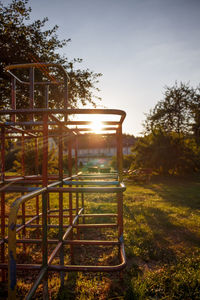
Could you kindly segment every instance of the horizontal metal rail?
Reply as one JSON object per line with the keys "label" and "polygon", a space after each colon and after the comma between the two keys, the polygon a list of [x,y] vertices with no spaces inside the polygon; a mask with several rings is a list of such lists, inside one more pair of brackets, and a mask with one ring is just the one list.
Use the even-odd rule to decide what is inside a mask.
{"label": "horizontal metal rail", "polygon": [[[73,271],[78,271],[97,272],[108,272],[119,271],[123,269],[126,265],[126,259],[124,247],[124,243],[119,243],[115,245],[120,245],[120,264],[116,265],[102,266],[80,265],[67,265],[63,266],[51,265],[46,266],[47,268],[45,272],[48,270],[49,271],[59,271],[57,272],[66,271],[64,272]],[[35,270],[41,270],[42,266],[43,265],[37,264],[16,264],[16,269]],[[7,264],[0,264],[0,268],[5,269],[9,268]]]}

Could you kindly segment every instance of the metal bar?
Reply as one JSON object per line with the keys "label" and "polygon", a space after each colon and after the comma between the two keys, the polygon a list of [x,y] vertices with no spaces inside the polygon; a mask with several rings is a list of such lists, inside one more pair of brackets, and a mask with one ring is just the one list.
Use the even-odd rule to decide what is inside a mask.
{"label": "metal bar", "polygon": [[[35,138],[35,174],[38,174],[39,172],[39,162],[38,147],[38,140],[39,139]],[[37,222],[38,225],[39,223],[39,196],[36,196],[36,201],[35,206],[36,210],[36,214],[38,217],[36,222]],[[37,236],[39,239],[39,230],[37,230]]]}
{"label": "metal bar", "polygon": [[[13,131],[11,132],[15,132],[22,133],[29,135],[31,137],[37,137],[37,136],[29,132],[29,130],[27,130],[15,127],[16,126],[9,125],[9,122],[1,122],[0,120],[0,126],[3,127],[1,126],[9,128]],[[12,124],[16,124],[15,122],[11,122]],[[22,136],[16,136],[19,138]],[[7,136],[6,138],[8,138]]]}
{"label": "metal bar", "polygon": [[[123,269],[126,265],[126,258],[125,254],[124,245],[123,243],[120,243],[120,259],[121,263],[119,265],[105,266],[98,266],[70,265],[65,266],[49,265],[48,268],[49,271],[58,271],[56,272],[65,271],[65,272],[72,271],[77,271],[96,272],[108,272],[119,271]],[[40,270],[42,265],[25,264],[16,264],[16,269],[35,270]],[[8,265],[6,264],[0,264],[0,268],[4,269],[8,269]]]}
{"label": "metal bar", "polygon": [[[77,175],[78,173],[78,139],[79,138],[75,137],[75,171]],[[77,191],[76,196],[76,213],[78,216],[79,206],[79,194]],[[77,238],[79,241],[80,237],[80,232],[78,228],[77,229]],[[77,225],[79,222],[79,220],[77,220]]]}
{"label": "metal bar", "polygon": [[64,181],[64,184],[67,185],[76,185],[76,186],[80,185],[84,186],[82,185],[92,185],[101,186],[114,185],[118,185],[121,183],[118,181]]}
{"label": "metal bar", "polygon": [[94,218],[99,217],[117,217],[117,214],[115,214],[109,213],[111,214],[107,213],[102,214],[104,213],[100,214],[81,214],[80,217],[96,217]]}
{"label": "metal bar", "polygon": [[[1,178],[2,182],[4,182],[5,176],[5,129],[3,126],[1,129]],[[5,237],[5,194],[2,190],[1,195],[1,238],[4,239]],[[4,263],[5,261],[5,247],[3,243],[1,246],[1,263]],[[5,272],[3,269],[1,273],[2,281],[3,283],[5,280]]]}
{"label": "metal bar", "polygon": [[[55,257],[58,251],[61,250],[62,245],[63,245],[62,241],[60,241],[57,245],[56,247],[51,254],[48,260],[48,265],[51,264],[51,263]],[[60,264],[60,265],[64,266],[64,262],[63,262],[61,263]]]}
{"label": "metal bar", "polygon": [[[104,131],[116,131],[117,129],[117,127],[102,127],[101,132]],[[78,131],[93,132],[93,129],[91,128],[77,128]],[[76,130],[76,128],[71,129],[74,130],[72,129]]]}
{"label": "metal bar", "polygon": [[32,298],[34,295],[37,289],[37,288],[43,279],[46,275],[47,271],[47,266],[46,266],[42,268],[36,280],[32,286],[25,299],[27,300]]}
{"label": "metal bar", "polygon": [[[69,176],[72,176],[72,146],[70,142],[68,144],[68,172]],[[70,226],[72,226],[73,218],[72,214],[73,210],[72,194],[73,193],[69,192],[69,222]],[[71,262],[72,264],[74,261],[74,254],[73,247],[74,246],[70,245]],[[73,239],[73,230],[71,230],[70,234],[70,238]]]}
{"label": "metal bar", "polygon": [[[11,108],[15,110],[16,110],[16,80],[13,76],[11,79]],[[14,115],[16,114],[12,115],[11,121],[14,122],[16,121],[16,115]]]}
{"label": "metal bar", "polygon": [[[34,67],[31,67],[30,70],[29,80],[30,84],[29,91],[30,107],[31,110],[34,109]],[[34,115],[32,114],[31,113],[30,120],[34,120]]]}
{"label": "metal bar", "polygon": [[[59,254],[60,258],[60,265],[64,265],[64,249],[62,244],[63,230],[63,193],[59,193],[59,241],[60,243],[58,245],[61,243]],[[63,128],[60,124],[59,128],[60,130],[60,135],[58,141],[58,159],[59,177],[60,182],[61,180],[60,187],[62,187],[63,173]],[[60,274],[60,278],[61,286],[64,286],[64,274],[62,271]],[[52,262],[51,261],[49,257],[48,264]]]}
{"label": "metal bar", "polygon": [[[76,245],[104,245],[108,246],[113,245],[119,245],[120,243],[119,241],[115,241],[97,240],[66,240],[61,242],[65,245],[71,244]],[[42,243],[42,239],[18,239],[17,238],[16,243],[21,244],[19,243],[28,244],[40,244]],[[59,242],[59,240],[48,240],[48,244],[58,244]],[[7,242],[7,240],[4,241]]]}
{"label": "metal bar", "polygon": [[35,63],[20,64],[16,64],[10,65],[5,67],[5,70],[8,71],[15,69],[32,68],[37,68],[41,70],[45,69],[43,68],[46,67],[53,67],[57,68],[62,72],[64,76],[68,78],[68,80],[70,79],[67,73],[63,67],[61,65],[53,63],[48,63],[39,62]]}
{"label": "metal bar", "polygon": [[[45,108],[33,108],[35,109],[30,109],[4,110],[0,111],[1,116],[2,115],[7,114],[13,114],[17,113],[24,114],[41,113],[56,114],[65,114],[67,113],[68,115],[73,114],[102,114],[109,115],[107,114],[114,115],[125,116],[126,114],[124,111],[115,109],[67,109],[67,112],[66,109],[50,109],[52,110]],[[116,125],[121,123],[120,122],[120,121],[116,121]],[[92,122],[90,121],[87,123],[89,124]],[[110,121],[109,124],[111,124]]]}
{"label": "metal bar", "polygon": [[[47,205],[48,195],[46,191],[42,196],[42,226],[43,224],[42,231],[42,237],[43,241],[42,246],[42,262],[43,268],[45,271],[43,277],[42,276],[43,282],[43,297],[44,299],[48,299],[48,274],[47,270],[48,256],[48,251],[47,236],[48,232],[47,221]],[[42,166],[43,186],[47,188],[48,182],[48,125],[47,123],[48,119],[48,115],[44,113],[43,120],[43,162]]]}
{"label": "metal bar", "polygon": [[[121,192],[120,191],[117,195],[117,202],[118,220],[118,237],[119,239],[123,239],[123,193]],[[119,180],[122,181],[123,177],[123,160],[122,141],[122,127],[120,124],[118,131],[117,140],[118,138],[118,164]]]}
{"label": "metal bar", "polygon": [[70,265],[62,267],[63,266],[50,265],[48,266],[48,270],[53,271],[66,271],[64,272],[72,271],[76,271],[95,272],[110,272],[119,271],[123,269],[126,265],[126,258],[125,256],[124,243],[120,244],[120,258],[121,262],[119,265],[105,266],[97,266],[79,265]]}
{"label": "metal bar", "polygon": [[[28,228],[42,228],[42,224],[37,225],[39,224],[27,225],[26,224],[24,225],[17,224],[16,227],[16,228],[20,227],[19,228],[22,226],[26,226]],[[49,224],[48,223],[47,228],[59,228],[59,224],[55,225]],[[68,225],[63,225],[63,228],[67,228],[70,226]]]}
{"label": "metal bar", "polygon": [[95,175],[86,174],[88,175],[83,175],[83,174],[78,177],[80,179],[94,179],[92,180],[101,179],[116,179],[118,178],[118,174],[116,173],[112,174],[108,173],[107,174],[105,173],[101,174]]}
{"label": "metal bar", "polygon": [[[64,79],[64,109],[66,110],[68,107],[68,81],[66,76]],[[67,116],[65,116],[65,121],[67,121]]]}
{"label": "metal bar", "polygon": [[[80,214],[79,217],[96,217],[94,218],[99,217],[115,217],[119,216],[117,214],[113,214],[106,213],[104,214]],[[34,218],[33,220],[31,219],[33,221],[37,219],[35,218],[40,218],[38,217],[42,216],[42,213],[34,215],[26,215],[26,217],[30,217]],[[59,218],[59,215],[56,215],[48,214],[48,217],[57,218]],[[63,215],[63,217],[68,218],[69,218],[69,215]],[[31,220],[27,221],[24,225],[29,224],[31,222],[29,221]],[[17,218],[22,218],[22,215],[18,215]],[[74,214],[72,216],[74,217],[78,214]],[[5,215],[5,218],[8,218],[8,215]],[[18,225],[15,226],[22,226],[18,224]],[[27,223],[28,221],[29,223]]]}
{"label": "metal bar", "polygon": [[[48,191],[49,193],[54,192],[66,192],[64,193],[71,192],[76,192],[95,193],[116,193],[121,191],[125,191],[126,188],[125,187],[123,183],[120,183],[120,186],[114,187],[104,187],[106,186],[100,187],[77,187],[79,186],[73,187],[48,187]],[[9,186],[15,182],[13,182],[11,183],[6,185],[1,188],[0,187],[0,191],[13,192],[30,192],[40,190],[40,188],[38,187],[31,187],[13,186]]]}
{"label": "metal bar", "polygon": [[33,217],[25,223],[21,225],[17,225],[15,226],[19,228],[17,230],[16,228],[16,233],[17,233],[26,227],[28,227],[29,224],[38,219],[40,218],[38,217],[42,216],[42,214],[41,212],[40,214]]}
{"label": "metal bar", "polygon": [[[21,142],[22,150],[21,159],[22,173],[22,177],[26,176],[25,175],[25,148],[24,133],[22,135]],[[25,201],[22,205],[22,223],[24,226],[25,222],[25,215],[26,211],[25,206]],[[24,238],[26,234],[26,230],[25,225],[22,230],[22,232],[23,238]],[[23,248],[23,249],[25,253],[25,244]],[[23,193],[22,194],[23,196]]]}
{"label": "metal bar", "polygon": [[[60,240],[58,244],[51,254],[49,258],[48,263],[49,265],[52,262],[56,255],[58,251],[62,248],[63,244],[66,244],[67,241],[64,240],[70,235],[74,225],[77,221],[79,216],[80,213],[81,215],[82,210],[80,210],[72,222],[72,224],[68,226],[67,230],[66,231]],[[61,264],[64,265],[64,262]],[[70,249],[72,246],[71,244]],[[62,284],[62,279],[61,282]],[[63,227],[65,227],[64,225]],[[73,249],[72,250],[73,252]]]}
{"label": "metal bar", "polygon": [[[121,243],[118,241],[94,240],[63,240],[62,243],[66,245],[68,244],[81,245],[114,245],[118,245]],[[42,243],[42,239],[18,239],[17,238],[16,243],[21,243],[28,244],[32,243],[33,244],[38,244]],[[56,244],[60,241],[58,240],[48,240],[48,244]],[[5,243],[9,240],[5,239]]]}
{"label": "metal bar", "polygon": [[107,228],[105,227],[110,228],[117,227],[118,225],[114,223],[107,223],[103,224],[83,224],[73,225],[74,228]]}
{"label": "metal bar", "polygon": [[48,188],[48,192],[62,192],[64,193],[69,192],[73,193],[72,192],[92,193],[116,193],[120,191],[125,191],[126,189],[125,187],[121,182],[120,187],[74,187],[76,188],[71,187],[65,188],[66,187],[58,188]]}
{"label": "metal bar", "polygon": [[45,85],[45,103],[44,104],[45,108],[48,108],[49,106],[48,101],[49,103],[49,85]]}
{"label": "metal bar", "polygon": [[[41,269],[41,265],[33,264],[16,264],[15,267],[16,265],[16,269],[22,270],[20,269],[27,270],[39,270]],[[9,267],[8,264],[4,263],[6,264],[0,264],[0,268],[3,269],[8,269],[9,271]],[[15,297],[12,299],[16,299]]]}
{"label": "metal bar", "polygon": [[103,245],[107,246],[118,245],[121,243],[118,241],[113,241],[97,240],[67,240],[62,242],[65,244],[82,245]]}

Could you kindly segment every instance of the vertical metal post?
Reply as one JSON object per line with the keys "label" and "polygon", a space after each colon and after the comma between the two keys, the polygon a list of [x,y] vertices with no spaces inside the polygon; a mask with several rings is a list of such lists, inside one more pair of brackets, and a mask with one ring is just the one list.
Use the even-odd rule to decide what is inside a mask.
{"label": "vertical metal post", "polygon": [[[11,79],[11,107],[14,111],[16,108],[16,80],[13,76]],[[12,122],[16,122],[16,116],[14,113],[11,117]]]}
{"label": "vertical metal post", "polygon": [[68,174],[70,178],[72,175],[72,150],[71,141],[69,141],[68,144]]}
{"label": "vertical metal post", "polygon": [[[70,178],[72,175],[72,150],[71,141],[69,141],[68,146],[68,174]],[[69,222],[72,227],[73,217],[73,206],[72,202],[73,198],[72,199],[72,194],[73,193],[69,192]],[[73,246],[71,245],[70,244],[71,261],[72,264],[74,261],[74,255]],[[73,239],[73,228],[70,235],[70,238]]]}
{"label": "vertical metal post", "polygon": [[[48,249],[47,236],[48,232],[47,223],[47,192],[44,192],[42,196],[42,235],[43,233],[42,242],[42,247],[43,263],[43,267],[47,267],[48,257]],[[48,115],[46,112],[43,116],[43,154],[42,175],[43,180],[42,178],[43,187],[46,187],[48,183]],[[44,277],[43,282],[43,299],[48,299],[48,271],[47,271]]]}
{"label": "vertical metal post", "polygon": [[[122,141],[122,127],[120,123],[118,130],[117,131],[117,158],[118,166],[119,180],[121,183],[123,176],[123,157],[122,146],[123,148]],[[118,209],[117,207],[118,213],[118,238],[121,239],[123,238],[123,193],[121,192],[120,191],[117,195],[118,205]]]}
{"label": "vertical metal post", "polygon": [[45,101],[44,105],[45,103],[45,108],[48,108],[49,106],[49,102],[48,104],[49,98],[49,85],[45,85]]}
{"label": "vertical metal post", "polygon": [[[29,78],[30,84],[29,91],[30,105],[30,109],[33,109],[34,107],[34,68],[30,68],[30,73]],[[34,119],[34,115],[30,115],[30,119],[32,120]]]}
{"label": "vertical metal post", "polygon": [[[44,88],[44,95],[45,93],[44,102],[44,107],[47,108],[48,108],[49,102],[49,85],[45,85]],[[49,212],[50,208],[50,195],[48,192],[47,197],[47,209]],[[51,222],[50,217],[49,216],[47,220],[49,225]]]}
{"label": "vertical metal post", "polygon": [[75,166],[76,174],[78,174],[78,139],[76,136],[75,141]]}
{"label": "vertical metal post", "polygon": [[[61,125],[59,127],[58,149],[58,159],[59,177],[59,181],[62,181],[63,179],[63,129]],[[63,193],[61,192],[59,192],[59,239],[60,243],[62,241],[63,233]],[[63,244],[60,249],[60,265],[64,266],[64,251]],[[64,286],[64,272],[60,272],[60,275],[61,287]],[[64,186],[63,185],[61,182],[60,187]]]}
{"label": "vertical metal post", "polygon": [[[84,194],[82,191],[81,196],[81,208],[83,209],[82,212],[85,213],[84,204]],[[83,221],[83,225],[85,222],[85,217],[83,217],[82,219]],[[83,186],[82,185],[82,187],[83,187]]]}
{"label": "vertical metal post", "polygon": [[24,145],[25,147],[24,140],[24,133],[22,133],[21,144],[22,149],[21,164],[22,166],[21,173],[23,177],[25,174],[25,152]]}
{"label": "vertical metal post", "polygon": [[[21,160],[22,170],[22,176],[25,176],[25,148],[24,137],[24,133],[22,133],[22,140],[21,138],[22,152]],[[25,222],[25,203],[23,203],[22,206],[22,223],[24,226]],[[24,227],[22,231],[23,238],[25,237],[26,233],[26,228]],[[24,245],[23,243],[23,249],[25,253],[26,250],[25,243]],[[22,195],[24,194],[23,192]]]}
{"label": "vertical metal post", "polygon": [[[2,127],[1,130],[1,180],[4,181],[5,173],[5,127]],[[1,195],[1,239],[4,239],[5,237],[5,194],[2,190]],[[1,246],[1,262],[4,263],[5,261],[5,249],[4,242]],[[2,282],[6,281],[5,280],[5,272],[2,268]]]}
{"label": "vertical metal post", "polygon": [[[64,107],[67,111],[68,105],[68,81],[66,77],[64,79]],[[68,117],[66,113],[65,118],[65,120],[66,122]]]}
{"label": "vertical metal post", "polygon": [[[76,136],[75,141],[75,166],[76,174],[78,174],[78,140]],[[76,193],[76,215],[78,215],[79,207],[79,193]],[[80,232],[78,227],[77,230],[77,239],[80,239]],[[78,219],[77,222],[77,226],[79,222],[79,221]]]}
{"label": "vertical metal post", "polygon": [[[38,175],[39,173],[39,168],[38,153],[38,138],[35,138],[35,175]],[[38,216],[39,214],[39,196],[36,196],[36,215]],[[37,238],[39,238],[39,228],[37,231]],[[38,225],[39,223],[39,218],[37,218],[37,220],[36,221]]]}
{"label": "vertical metal post", "polygon": [[39,173],[39,167],[38,152],[38,138],[35,138],[35,174],[38,175]]}

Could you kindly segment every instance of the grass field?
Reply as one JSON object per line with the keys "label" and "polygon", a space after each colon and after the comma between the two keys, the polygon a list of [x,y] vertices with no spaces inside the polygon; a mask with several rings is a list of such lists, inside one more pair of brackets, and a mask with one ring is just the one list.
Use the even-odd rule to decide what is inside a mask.
{"label": "grass field", "polygon": [[[124,199],[124,236],[127,259],[127,267],[123,272],[110,274],[102,273],[72,273],[66,274],[64,288],[59,291],[59,279],[56,274],[52,274],[49,282],[50,298],[53,299],[200,299],[200,180],[192,178],[155,178],[148,184],[134,184],[131,182],[126,182],[127,188]],[[88,199],[88,208],[87,212],[105,212],[105,206],[111,211],[115,210],[114,197],[101,195],[97,196],[91,195]],[[95,250],[99,257],[96,260],[107,263],[113,261],[116,254],[116,250],[108,249]],[[31,284],[26,284],[21,281],[19,283],[18,295],[23,295],[26,289]],[[111,229],[107,232],[95,233],[96,237],[106,234],[112,237],[113,233]],[[94,249],[90,249],[84,253],[87,259],[91,261],[90,253],[95,251]],[[77,253],[81,252],[81,249],[77,249]],[[86,235],[93,234],[88,232]]]}

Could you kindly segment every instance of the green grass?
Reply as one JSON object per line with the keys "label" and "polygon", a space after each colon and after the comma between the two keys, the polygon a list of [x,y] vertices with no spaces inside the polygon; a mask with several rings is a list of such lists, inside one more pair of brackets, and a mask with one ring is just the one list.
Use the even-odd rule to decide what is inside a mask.
{"label": "green grass", "polygon": [[124,295],[125,299],[200,299],[200,235],[199,231],[200,227],[200,185],[197,181],[184,179],[164,179],[157,182],[144,186],[128,185],[124,205],[125,241],[128,260],[128,266],[125,272],[127,280],[129,286]]}
{"label": "green grass", "polygon": [[[49,287],[51,299],[173,299],[200,299],[200,180],[189,178],[158,178],[147,184],[135,184],[128,182],[126,191],[124,195],[124,236],[127,259],[127,267],[123,272],[110,274],[102,273],[72,273],[66,274],[64,288],[59,289],[59,279],[57,274],[50,274]],[[90,195],[86,202],[86,212],[115,212],[116,206],[113,195],[103,195]],[[106,263],[115,261],[116,250],[104,248],[93,250],[89,249],[84,251],[81,247],[76,250],[76,254],[86,256],[86,261],[94,262],[89,254],[94,254],[96,261]],[[91,233],[91,236],[101,238],[101,235],[108,235],[111,239],[113,235],[112,230]],[[19,293],[23,294],[28,286],[20,280]],[[56,204],[56,196],[52,196],[52,203]],[[41,293],[40,289],[37,298]],[[53,232],[52,236],[57,233]]]}

